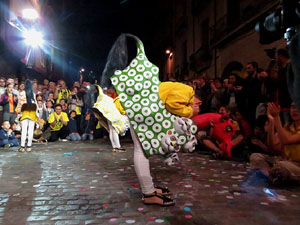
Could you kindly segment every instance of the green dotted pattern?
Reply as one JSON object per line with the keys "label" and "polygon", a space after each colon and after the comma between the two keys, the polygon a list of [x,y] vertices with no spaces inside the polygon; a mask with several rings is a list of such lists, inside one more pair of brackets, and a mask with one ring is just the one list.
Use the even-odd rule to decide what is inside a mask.
{"label": "green dotted pattern", "polygon": [[[123,71],[116,70],[111,80],[117,92],[132,126],[136,132],[138,137],[147,157],[156,154],[164,155],[171,152],[180,150],[183,145],[193,138],[197,130],[196,125],[192,125],[190,130],[190,134],[179,134],[174,128],[174,123],[178,117],[168,112],[160,98],[159,93],[159,87],[160,81],[158,77],[159,72],[159,68],[150,62],[145,55],[143,44],[140,40],[137,43],[138,51],[137,55]],[[191,125],[192,121],[190,119],[186,119]],[[161,145],[163,141],[165,144]]]}

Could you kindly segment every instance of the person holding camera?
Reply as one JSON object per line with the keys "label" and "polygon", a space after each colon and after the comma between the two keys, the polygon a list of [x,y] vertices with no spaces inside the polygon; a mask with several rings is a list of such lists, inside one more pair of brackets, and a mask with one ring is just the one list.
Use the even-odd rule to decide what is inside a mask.
{"label": "person holding camera", "polygon": [[71,95],[70,89],[69,91],[66,85],[65,81],[61,80],[59,82],[58,80],[58,85],[56,89],[54,95],[55,100],[56,98],[56,103],[59,104],[61,99],[66,99],[68,100],[70,95]]}

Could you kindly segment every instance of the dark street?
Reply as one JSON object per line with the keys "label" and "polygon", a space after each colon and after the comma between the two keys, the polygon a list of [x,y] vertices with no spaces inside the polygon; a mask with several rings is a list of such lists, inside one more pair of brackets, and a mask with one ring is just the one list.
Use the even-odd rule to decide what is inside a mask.
{"label": "dark street", "polygon": [[172,224],[232,225],[265,224],[295,225],[300,223],[299,208],[300,189],[290,188],[288,190],[271,188],[278,196],[269,198],[263,191],[263,187],[241,189],[241,185],[249,168],[247,164],[230,161],[221,161],[211,160],[209,155],[201,153],[184,153],[180,154],[181,162],[174,167],[165,167],[160,158],[154,157],[151,162],[153,176],[156,184],[168,186],[174,194],[176,205],[172,207],[146,206],[141,202],[141,194],[133,166],[133,146],[129,139],[122,139],[122,143],[127,148],[127,153],[112,153],[108,139],[103,139],[93,142],[64,143],[62,142],[52,143],[48,145],[36,145],[31,153],[19,153],[15,150],[1,150],[0,169],[0,218],[1,224],[34,224],[38,225],[53,224],[59,225],[68,224]]}

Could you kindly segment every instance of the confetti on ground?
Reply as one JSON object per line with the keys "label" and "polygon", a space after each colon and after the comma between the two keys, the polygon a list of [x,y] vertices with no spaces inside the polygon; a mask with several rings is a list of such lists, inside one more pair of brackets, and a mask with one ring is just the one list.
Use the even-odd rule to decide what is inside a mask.
{"label": "confetti on ground", "polygon": [[146,220],[150,221],[154,221],[156,219],[154,217],[150,217]]}
{"label": "confetti on ground", "polygon": [[156,219],[155,222],[158,223],[163,223],[166,222],[162,219]]}
{"label": "confetti on ground", "polygon": [[295,194],[292,194],[291,197],[295,198],[299,197]]}
{"label": "confetti on ground", "polygon": [[108,207],[110,205],[106,203],[102,205],[104,207]]}
{"label": "confetti on ground", "polygon": [[186,185],[183,187],[187,188],[191,188],[193,186],[191,185]]}
{"label": "confetti on ground", "polygon": [[13,194],[14,197],[20,196],[20,193],[15,193],[17,194]]}
{"label": "confetti on ground", "polygon": [[262,202],[259,204],[263,205],[267,205],[266,206],[270,204],[267,202]]}
{"label": "confetti on ground", "polygon": [[235,197],[231,196],[226,196],[227,199],[233,199]]}
{"label": "confetti on ground", "polygon": [[25,184],[29,183],[27,182],[29,181],[23,181],[20,183]]}
{"label": "confetti on ground", "polygon": [[127,225],[128,224],[132,224],[135,223],[135,220],[126,220]]}
{"label": "confetti on ground", "polygon": [[108,221],[113,222],[117,221],[117,218],[112,218]]}
{"label": "confetti on ground", "polygon": [[210,185],[204,185],[204,187],[210,187]]}
{"label": "confetti on ground", "polygon": [[84,187],[79,188],[82,190],[83,190],[87,189]]}
{"label": "confetti on ground", "polygon": [[37,185],[33,185],[34,188],[40,187],[40,184],[35,184]]}
{"label": "confetti on ground", "polygon": [[239,175],[237,176],[231,176],[232,179],[240,179],[244,177],[245,176]]}
{"label": "confetti on ground", "polygon": [[192,215],[185,215],[186,220],[187,219],[191,219],[192,217]]}
{"label": "confetti on ground", "polygon": [[139,211],[143,211],[145,209],[141,207],[141,208],[136,209]]}
{"label": "confetti on ground", "polygon": [[180,193],[179,196],[182,197],[185,195],[182,193]]}
{"label": "confetti on ground", "polygon": [[209,179],[210,182],[214,182],[216,180],[212,179]]}
{"label": "confetti on ground", "polygon": [[237,196],[241,195],[241,193],[237,192],[233,192],[233,194]]}
{"label": "confetti on ground", "polygon": [[184,211],[188,212],[192,210],[188,207],[184,207]]}
{"label": "confetti on ground", "polygon": [[71,152],[66,152],[68,153],[64,153],[64,155],[68,156],[72,156],[73,153]]}

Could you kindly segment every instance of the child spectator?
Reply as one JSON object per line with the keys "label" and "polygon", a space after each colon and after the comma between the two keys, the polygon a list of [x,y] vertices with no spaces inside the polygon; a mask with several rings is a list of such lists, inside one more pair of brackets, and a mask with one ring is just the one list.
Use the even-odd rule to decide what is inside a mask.
{"label": "child spectator", "polygon": [[93,132],[94,128],[94,123],[92,119],[91,118],[91,113],[89,112],[88,111],[85,115],[85,119],[83,121],[82,125],[82,129],[81,129],[83,132],[82,136],[82,140],[92,140],[94,139],[93,135],[94,131]]}
{"label": "child spectator", "polygon": [[47,100],[46,105],[46,117],[48,121],[50,114],[54,112],[53,105],[53,101],[49,100]]}
{"label": "child spectator", "polygon": [[2,129],[0,131],[0,147],[3,147],[7,148],[11,147],[18,146],[18,140],[15,136],[12,130],[11,128],[10,130],[10,125],[9,121],[4,121],[2,124]]}
{"label": "child spectator", "polygon": [[13,132],[16,138],[19,139],[21,138],[21,132],[17,130],[17,124],[16,122],[12,123],[11,128],[11,129]]}
{"label": "child spectator", "polygon": [[250,138],[252,133],[251,128],[251,126],[249,122],[245,119],[244,118],[242,114],[238,108],[234,108],[230,111],[232,111],[231,117],[236,121],[238,122],[241,130],[241,134],[246,138],[244,139]]}
{"label": "child spectator", "polygon": [[70,135],[69,136],[71,141],[80,141],[81,139],[81,138],[78,132],[77,125],[77,121],[75,119],[76,115],[76,111],[74,110],[72,110],[69,115],[69,121],[68,126],[70,133]]}
{"label": "child spectator", "polygon": [[64,99],[60,99],[59,104],[62,105],[62,112],[68,113],[68,108],[66,102],[66,100]]}

